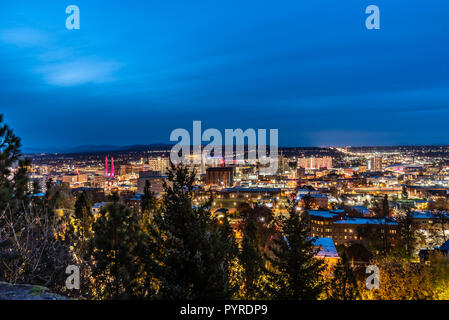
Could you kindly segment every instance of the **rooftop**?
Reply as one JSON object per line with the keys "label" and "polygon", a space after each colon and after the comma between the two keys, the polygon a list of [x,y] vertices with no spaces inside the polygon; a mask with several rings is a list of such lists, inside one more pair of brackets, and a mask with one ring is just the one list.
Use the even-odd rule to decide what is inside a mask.
{"label": "rooftop", "polygon": [[319,237],[321,238],[316,238],[313,242],[315,246],[320,247],[320,249],[316,255],[314,255],[318,257],[329,258],[338,258],[339,256],[333,240],[332,238],[328,237]]}
{"label": "rooftop", "polygon": [[[374,218],[344,218],[346,219],[336,221],[333,223],[338,224],[385,224],[385,218],[380,219]],[[387,223],[386,224],[391,225],[398,225],[398,223],[394,221],[387,221]]]}
{"label": "rooftop", "polygon": [[338,213],[334,211],[322,210],[308,210],[309,215],[312,216],[327,218],[332,218],[339,215],[338,214]]}
{"label": "rooftop", "polygon": [[279,188],[274,188],[254,187],[250,187],[248,188],[236,186],[236,187],[222,189],[223,192],[279,192],[282,190]]}
{"label": "rooftop", "polygon": [[[414,211],[413,213],[412,211],[413,218],[418,219],[432,219],[437,217],[438,216],[434,213],[430,211]],[[447,214],[446,213],[446,217],[449,218],[449,215]]]}

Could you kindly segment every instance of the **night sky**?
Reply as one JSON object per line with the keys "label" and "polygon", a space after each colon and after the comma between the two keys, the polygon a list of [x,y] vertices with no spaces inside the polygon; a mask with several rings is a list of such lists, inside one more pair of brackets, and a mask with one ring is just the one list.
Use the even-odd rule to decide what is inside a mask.
{"label": "night sky", "polygon": [[[22,139],[25,148],[67,148],[80,145],[124,145],[169,142],[170,131],[179,127],[192,131],[192,120],[202,120],[203,129],[248,128],[279,129],[280,146],[381,145],[449,144],[449,0],[410,0],[280,1],[218,0],[116,1],[83,0],[55,1],[2,0],[0,6],[0,110],[5,120]],[[65,7],[72,4],[78,5],[81,12],[81,30],[65,29]],[[380,30],[367,30],[365,9],[370,3],[380,7]]]}

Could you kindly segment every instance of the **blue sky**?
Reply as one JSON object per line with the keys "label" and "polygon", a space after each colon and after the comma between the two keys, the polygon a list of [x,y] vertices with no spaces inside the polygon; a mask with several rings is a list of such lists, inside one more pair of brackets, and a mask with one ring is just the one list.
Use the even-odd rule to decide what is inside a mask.
{"label": "blue sky", "polygon": [[[130,145],[169,141],[170,132],[178,127],[192,130],[192,120],[202,120],[203,129],[250,128],[279,129],[280,146],[449,144],[449,132],[446,128],[449,117],[449,1],[445,0],[299,1],[194,1],[100,1],[96,0],[46,1],[4,0],[0,5],[0,113],[22,138],[25,148],[56,148],[90,144]],[[78,5],[81,12],[81,30],[65,29],[65,7],[72,4]],[[380,30],[367,30],[365,8],[373,3],[380,8]]]}

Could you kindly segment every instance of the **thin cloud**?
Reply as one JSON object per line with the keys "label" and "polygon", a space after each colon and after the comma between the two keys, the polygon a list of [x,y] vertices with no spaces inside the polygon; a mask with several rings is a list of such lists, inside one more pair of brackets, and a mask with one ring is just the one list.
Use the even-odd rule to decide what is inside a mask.
{"label": "thin cloud", "polygon": [[13,45],[23,48],[27,48],[34,47],[41,45],[49,40],[46,35],[40,31],[34,29],[28,28],[13,28],[11,29],[7,29],[0,31],[0,41],[6,44]]}
{"label": "thin cloud", "polygon": [[118,79],[113,75],[122,65],[114,61],[102,61],[98,59],[88,59],[81,59],[63,63],[50,64],[39,69],[38,72],[42,74],[45,81],[49,84],[59,86],[75,86],[87,84],[99,84],[113,82]]}

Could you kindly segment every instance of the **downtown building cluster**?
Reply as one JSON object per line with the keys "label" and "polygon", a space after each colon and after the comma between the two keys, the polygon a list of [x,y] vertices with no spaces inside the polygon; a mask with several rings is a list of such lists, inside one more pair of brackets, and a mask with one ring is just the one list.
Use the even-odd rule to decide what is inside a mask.
{"label": "downtown building cluster", "polygon": [[[304,208],[304,198],[308,199],[310,222],[310,235],[328,247],[327,254],[330,259],[338,258],[336,247],[357,244],[368,248],[372,237],[381,233],[387,234],[393,248],[400,240],[398,220],[408,212],[413,214],[413,220],[423,238],[418,250],[430,251],[443,245],[449,234],[449,227],[440,222],[445,213],[435,209],[435,203],[448,200],[449,194],[449,167],[445,159],[445,149],[439,149],[435,152],[425,152],[421,150],[368,150],[352,148],[317,148],[312,150],[292,149],[281,150],[278,159],[278,170],[276,174],[264,175],[260,173],[260,164],[251,162],[228,163],[218,158],[196,164],[192,161],[189,167],[196,175],[193,205],[199,205],[213,196],[212,210],[213,214],[226,214],[239,239],[238,225],[242,222],[238,210],[244,203],[254,206],[263,206],[272,211],[275,216],[288,214],[290,200],[296,200],[298,212]],[[45,192],[45,182],[48,178],[71,189],[74,194],[83,191],[89,192],[94,203],[93,208],[95,214],[107,203],[107,196],[113,192],[118,192],[120,199],[130,207],[139,210],[140,198],[147,180],[156,197],[162,198],[170,164],[168,151],[146,151],[107,155],[71,155],[37,156],[30,171],[31,182],[41,186],[41,192]],[[375,205],[386,200],[390,209],[388,216],[379,216]]]}

